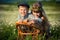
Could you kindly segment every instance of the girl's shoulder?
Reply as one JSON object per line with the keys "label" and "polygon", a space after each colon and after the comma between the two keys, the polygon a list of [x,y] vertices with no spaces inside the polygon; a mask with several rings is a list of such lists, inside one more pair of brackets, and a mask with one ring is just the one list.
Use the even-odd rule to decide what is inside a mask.
{"label": "girl's shoulder", "polygon": [[34,17],[31,13],[28,17],[28,19],[31,19],[29,20],[34,19]]}

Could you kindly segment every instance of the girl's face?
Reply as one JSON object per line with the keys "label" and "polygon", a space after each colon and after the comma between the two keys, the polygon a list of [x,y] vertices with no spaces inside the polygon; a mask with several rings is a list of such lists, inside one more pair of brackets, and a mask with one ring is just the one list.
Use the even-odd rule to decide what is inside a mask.
{"label": "girl's face", "polygon": [[41,14],[37,12],[33,12],[33,14],[35,17],[39,17],[40,15]]}

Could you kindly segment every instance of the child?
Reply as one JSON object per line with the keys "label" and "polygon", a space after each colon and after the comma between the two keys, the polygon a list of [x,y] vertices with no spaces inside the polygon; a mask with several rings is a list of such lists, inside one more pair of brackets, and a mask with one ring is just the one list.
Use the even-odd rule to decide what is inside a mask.
{"label": "child", "polygon": [[36,8],[37,6],[36,7],[32,7],[31,13],[33,13],[29,15],[28,20],[29,20],[28,24],[30,25],[34,24],[36,27],[36,28],[40,29],[42,22],[42,16],[41,18],[42,11],[38,8],[40,7]]}
{"label": "child", "polygon": [[[29,5],[26,3],[20,3],[18,6],[19,15],[18,16],[18,22],[17,22],[19,25],[17,25],[17,29],[18,27],[19,26],[19,29],[23,32],[27,32],[28,30],[28,29],[25,25],[21,25],[19,24],[23,24],[23,22],[27,22],[27,19],[29,15],[28,10],[29,12]],[[23,35],[23,38],[20,39],[23,40],[24,40],[24,38],[27,36]]]}
{"label": "child", "polygon": [[44,11],[42,7],[42,6],[41,2],[37,2],[33,4],[33,8],[34,6],[33,10],[34,8],[38,8],[42,11],[42,15],[41,13],[40,17],[42,20],[43,32],[46,33],[47,38],[46,36],[47,40],[50,35],[50,31],[49,33],[50,29],[50,24]]}
{"label": "child", "polygon": [[[20,3],[18,6],[19,15],[18,16],[18,22],[16,23],[22,24],[23,22],[27,22],[27,19],[29,15],[28,10],[29,12],[29,5],[26,3]],[[25,29],[28,29],[24,26],[22,26],[20,27],[23,32],[25,32]]]}
{"label": "child", "polygon": [[[42,27],[42,19],[41,15],[42,17],[42,12],[39,7],[35,5],[36,6],[32,7],[31,11],[32,15],[31,13],[28,18],[30,26],[31,25],[35,25],[35,28],[39,30],[39,31],[36,32],[40,33],[42,30],[41,31]],[[35,40],[35,37],[34,34],[32,39]],[[32,29],[31,28],[31,30],[32,30]]]}
{"label": "child", "polygon": [[21,22],[27,18],[28,18],[29,13],[28,15],[29,7],[30,6],[26,3],[20,3],[18,6],[19,15],[18,16],[18,21]]}

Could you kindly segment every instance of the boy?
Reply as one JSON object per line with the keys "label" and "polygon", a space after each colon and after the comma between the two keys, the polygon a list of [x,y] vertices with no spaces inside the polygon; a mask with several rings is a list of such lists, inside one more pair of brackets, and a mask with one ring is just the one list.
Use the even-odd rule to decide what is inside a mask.
{"label": "boy", "polygon": [[[27,22],[27,19],[29,15],[28,10],[29,12],[29,5],[26,3],[20,3],[18,6],[19,15],[18,16],[18,20],[17,24],[20,24],[15,27],[19,28],[17,27],[20,26],[19,29],[23,32],[27,32],[28,30],[29,29],[25,26],[23,25],[19,25],[24,23],[22,22]],[[20,39],[23,40],[25,40],[23,39],[27,36],[22,36],[24,37]]]}
{"label": "boy", "polygon": [[19,15],[18,16],[18,22],[19,22],[23,23],[22,22],[27,20],[24,19],[27,19],[29,14],[28,12],[29,10],[29,5],[26,3],[20,3],[18,6]]}
{"label": "boy", "polygon": [[[28,10],[29,12],[29,5],[26,3],[20,3],[18,6],[19,15],[18,16],[18,22],[16,23],[23,24],[23,22],[27,22],[27,19],[29,15]],[[26,31],[28,28],[22,25],[21,27],[20,25],[20,28],[22,32],[26,32]]]}

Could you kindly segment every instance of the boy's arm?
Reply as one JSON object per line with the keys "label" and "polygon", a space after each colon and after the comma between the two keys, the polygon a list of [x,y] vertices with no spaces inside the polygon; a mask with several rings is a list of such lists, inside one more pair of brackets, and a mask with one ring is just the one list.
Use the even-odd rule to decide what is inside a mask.
{"label": "boy's arm", "polygon": [[16,25],[27,25],[27,21],[23,20],[25,21],[18,21],[17,20]]}
{"label": "boy's arm", "polygon": [[17,21],[16,24],[22,24],[23,21],[21,19]]}

